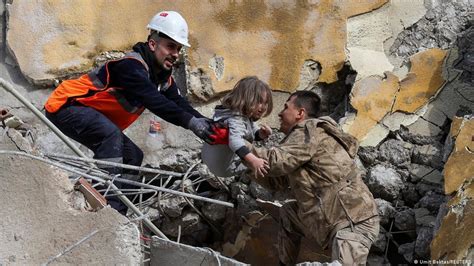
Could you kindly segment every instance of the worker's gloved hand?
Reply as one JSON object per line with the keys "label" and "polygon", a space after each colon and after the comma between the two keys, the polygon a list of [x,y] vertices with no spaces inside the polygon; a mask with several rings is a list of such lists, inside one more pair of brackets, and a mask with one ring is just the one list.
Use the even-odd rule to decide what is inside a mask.
{"label": "worker's gloved hand", "polygon": [[188,127],[193,133],[201,139],[210,144],[212,143],[213,139],[211,138],[212,132],[211,126],[212,120],[211,120],[207,118],[199,118],[193,117],[190,121]]}
{"label": "worker's gloved hand", "polygon": [[211,125],[213,133],[210,137],[213,141],[209,144],[215,145],[216,144],[228,144],[229,142],[229,130],[227,125],[223,122],[219,121],[212,122],[212,125]]}

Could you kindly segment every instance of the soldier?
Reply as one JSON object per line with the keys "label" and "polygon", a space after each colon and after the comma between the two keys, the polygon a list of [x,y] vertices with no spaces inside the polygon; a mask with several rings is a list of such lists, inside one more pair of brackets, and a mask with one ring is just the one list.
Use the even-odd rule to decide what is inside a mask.
{"label": "soldier", "polygon": [[296,201],[289,202],[283,205],[280,211],[279,254],[280,262],[287,265],[296,263],[301,238],[305,236],[314,239],[322,248],[332,248],[332,259],[337,260],[343,264],[365,264],[370,247],[378,235],[379,223],[377,208],[371,193],[361,179],[361,173],[354,161],[358,146],[357,140],[339,129],[336,122],[328,117],[316,117],[320,109],[320,97],[311,91],[297,91],[290,96],[279,115],[280,119],[280,130],[287,135],[277,147],[269,148],[252,148],[252,152],[257,156],[268,161],[269,166],[259,172],[267,172],[264,176],[252,176],[256,181],[266,187],[275,190],[284,190],[289,189]]}

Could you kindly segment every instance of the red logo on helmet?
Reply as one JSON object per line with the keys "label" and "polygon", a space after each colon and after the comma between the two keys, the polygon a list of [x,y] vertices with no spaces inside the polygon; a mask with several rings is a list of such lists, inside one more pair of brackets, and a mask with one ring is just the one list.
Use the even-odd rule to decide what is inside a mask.
{"label": "red logo on helmet", "polygon": [[160,13],[160,16],[164,17],[168,16],[168,13],[162,12],[164,13]]}

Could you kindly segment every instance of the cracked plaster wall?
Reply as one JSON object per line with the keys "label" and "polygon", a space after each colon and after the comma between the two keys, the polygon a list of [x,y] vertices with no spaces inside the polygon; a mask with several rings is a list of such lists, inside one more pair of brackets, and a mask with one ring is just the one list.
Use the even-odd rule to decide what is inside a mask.
{"label": "cracked plaster wall", "polygon": [[[346,18],[352,16],[370,11],[384,4],[386,0],[350,1],[297,1],[293,2],[273,1],[254,2],[250,1],[136,1],[80,1],[72,5],[67,1],[53,1],[44,0],[35,2],[25,1],[14,1],[9,7],[9,28],[7,34],[8,47],[16,59],[22,71],[29,80],[37,84],[63,76],[67,73],[87,71],[92,65],[91,58],[103,51],[128,49],[135,42],[146,39],[145,26],[154,13],[160,10],[179,10],[187,20],[190,28],[190,42],[192,47],[189,51],[189,59],[191,71],[200,69],[211,79],[214,91],[219,92],[231,89],[236,81],[246,75],[257,75],[266,81],[276,90],[291,91],[298,87],[299,71],[305,60],[312,59],[320,63],[323,69],[319,79],[322,82],[333,82],[337,79],[336,72],[341,69],[346,58],[344,48],[346,41]],[[103,10],[107,10],[107,16],[103,15]]]}
{"label": "cracked plaster wall", "polygon": [[474,152],[474,119],[470,116],[454,118],[450,132],[450,137],[455,138],[455,144],[452,152],[448,160],[445,165],[444,173],[445,185],[445,193],[448,195],[453,195],[447,204],[448,212],[444,217],[441,224],[431,245],[431,259],[455,260],[470,259],[474,259],[474,252],[472,248],[474,244],[474,218],[474,181]]}

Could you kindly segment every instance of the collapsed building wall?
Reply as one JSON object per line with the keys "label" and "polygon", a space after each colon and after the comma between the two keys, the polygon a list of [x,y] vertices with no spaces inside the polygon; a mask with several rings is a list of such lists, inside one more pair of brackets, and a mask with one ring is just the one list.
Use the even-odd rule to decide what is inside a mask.
{"label": "collapsed building wall", "polygon": [[[4,265],[15,264],[47,264],[51,263],[70,264],[122,264],[137,265],[142,261],[139,233],[137,226],[111,208],[105,208],[97,212],[89,211],[83,195],[79,192],[74,190],[67,173],[46,163],[29,158],[16,155],[1,153],[0,158],[0,164],[3,168],[0,172],[1,191],[0,254],[0,264]],[[0,128],[0,150],[20,150],[32,151],[28,138],[24,138],[20,132],[14,129]]]}
{"label": "collapsed building wall", "polygon": [[[107,20],[100,19],[100,12],[83,12],[88,18],[73,16],[81,10],[96,10],[84,2],[74,6],[64,3],[52,6],[49,2],[14,1],[5,8],[9,11],[8,30],[2,41],[8,49],[10,57],[7,61],[17,65],[17,70],[0,63],[0,74],[13,82],[40,110],[50,90],[39,90],[38,86],[51,87],[62,79],[86,71],[98,62],[118,56],[135,42],[145,40],[147,19],[160,9],[174,9],[182,12],[190,26],[192,48],[188,50],[176,75],[181,84],[185,84],[188,95],[205,115],[209,115],[219,96],[245,75],[258,75],[276,89],[274,93],[275,113],[264,121],[277,128],[277,109],[293,90],[313,90],[323,97],[323,111],[340,120],[345,130],[358,137],[363,147],[359,152],[360,164],[367,172],[365,181],[377,198],[384,228],[371,252],[371,263],[383,262],[385,253],[402,254],[401,264],[427,258],[470,258],[473,237],[463,231],[468,229],[472,196],[469,191],[472,175],[456,173],[457,164],[444,165],[461,155],[451,152],[449,129],[459,116],[468,121],[473,109],[472,55],[472,6],[469,1],[391,1],[330,1],[323,3],[312,1],[293,4],[274,2],[249,7],[246,3],[223,2],[215,4],[192,1],[148,3],[129,1],[116,3]],[[183,241],[195,245],[211,245],[225,254],[256,265],[275,260],[275,238],[276,222],[259,207],[256,198],[267,200],[283,199],[285,195],[273,195],[247,179],[236,176],[223,187],[213,188],[206,192],[208,196],[236,203],[236,209],[217,208],[208,204],[194,203],[203,215],[196,214],[184,199],[174,198],[163,201],[159,211],[148,215],[158,218],[156,222],[168,236],[176,238],[181,234]],[[200,144],[191,133],[165,122],[148,112],[126,132],[145,152],[145,163],[158,167],[183,171],[198,161]],[[3,105],[30,124],[34,137],[34,150],[69,153],[60,142],[5,91],[0,90]],[[312,252],[304,247],[300,255],[301,260],[328,260],[328,254]],[[148,134],[150,120],[161,121],[161,131],[156,134]],[[461,234],[465,237],[458,249],[445,244]],[[451,233],[448,228],[450,220],[456,220],[461,229]],[[447,206],[446,222],[441,222],[445,213],[439,211],[443,203]],[[429,248],[434,232],[439,230],[431,249]],[[461,156],[472,162],[472,152]],[[274,145],[280,136],[262,145]],[[202,30],[202,23],[215,26]],[[229,230],[217,234],[223,225]],[[33,43],[34,47],[25,47],[24,42]],[[389,239],[397,231],[407,231]],[[452,185],[451,179],[462,179]],[[202,169],[201,176],[209,175]],[[197,20],[195,13],[201,14]]]}

